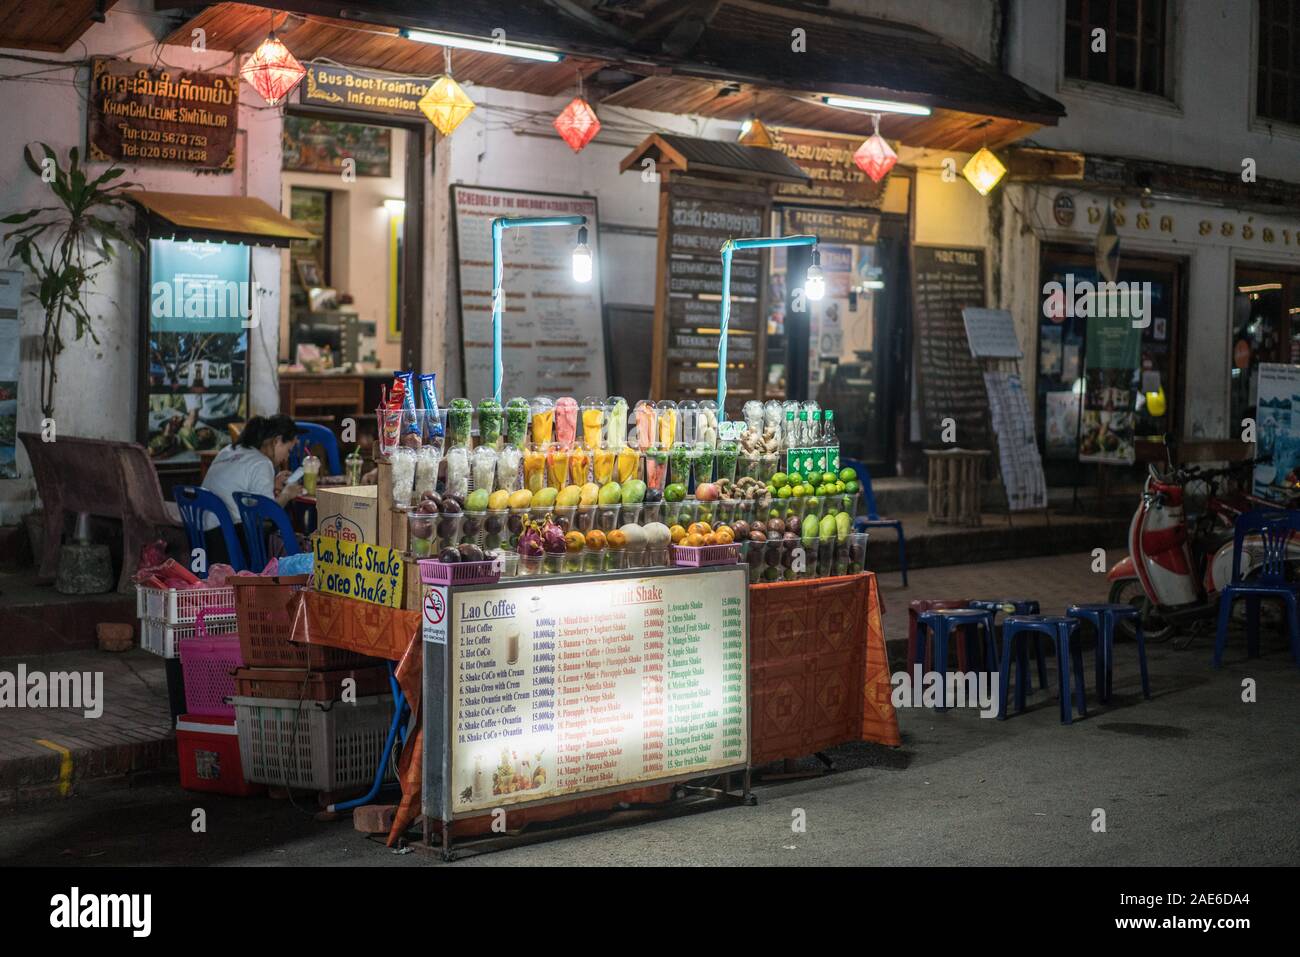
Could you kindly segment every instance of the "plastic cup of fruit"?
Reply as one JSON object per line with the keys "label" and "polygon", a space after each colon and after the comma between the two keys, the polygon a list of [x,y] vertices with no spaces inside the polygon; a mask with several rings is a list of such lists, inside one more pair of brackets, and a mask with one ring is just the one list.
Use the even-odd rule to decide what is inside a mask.
{"label": "plastic cup of fruit", "polygon": [[736,519],[736,514],[739,503],[735,500],[719,500],[715,505],[715,510],[716,520],[729,524],[733,523]]}
{"label": "plastic cup of fruit", "polygon": [[542,569],[544,574],[550,575],[563,574],[567,553],[551,553],[549,552],[544,555]]}
{"label": "plastic cup of fruit", "polygon": [[593,481],[599,485],[607,484],[613,477],[615,466],[615,451],[605,448],[594,450],[592,457],[593,463]]}
{"label": "plastic cup of fruit", "polygon": [[596,527],[605,532],[613,531],[623,524],[620,520],[620,514],[622,507],[619,503],[609,505],[596,505]]}
{"label": "plastic cup of fruit", "polygon": [[497,510],[489,510],[485,513],[483,529],[483,542],[485,548],[498,548],[509,538],[508,528],[509,514],[509,509],[499,509]]}
{"label": "plastic cup of fruit", "polygon": [[510,578],[517,577],[519,573],[520,557],[517,552],[507,550],[503,550],[499,556],[500,565],[502,578]]}
{"label": "plastic cup of fruit", "polygon": [[563,569],[566,574],[571,574],[580,573],[583,569],[583,561],[584,555],[583,551],[568,551],[564,556]]}
{"label": "plastic cup of fruit", "polygon": [[535,576],[541,574],[543,565],[543,556],[539,555],[531,556],[519,555],[519,572],[520,576],[527,577]]}
{"label": "plastic cup of fruit", "polygon": [[460,541],[482,545],[484,537],[487,514],[485,510],[471,511],[466,510],[463,514],[463,518],[460,533]]}
{"label": "plastic cup of fruit", "polygon": [[741,453],[739,456],[737,469],[740,477],[760,478],[761,462],[761,457],[753,453]]}
{"label": "plastic cup of fruit", "polygon": [[577,506],[564,506],[551,509],[556,523],[566,532],[573,530],[575,523],[577,510]]}
{"label": "plastic cup of fruit", "polygon": [[825,538],[819,540],[817,556],[817,570],[819,576],[826,576],[830,575],[833,567],[836,544],[835,538]]}
{"label": "plastic cup of fruit", "polygon": [[[662,516],[664,512],[664,503],[660,501],[649,503],[641,503],[640,510],[639,523],[643,525],[662,521]],[[628,524],[625,518],[624,524]]]}
{"label": "plastic cup of fruit", "polygon": [[523,528],[524,522],[528,519],[530,512],[529,507],[512,507],[508,509],[507,518],[507,531],[511,539],[517,539]]}
{"label": "plastic cup of fruit", "polygon": [[604,559],[604,570],[620,570],[628,568],[628,549],[624,548],[615,549],[611,548],[605,550]]}
{"label": "plastic cup of fruit", "polygon": [[630,446],[625,446],[617,453],[616,462],[617,482],[623,483],[640,477],[641,471],[639,450]]}
{"label": "plastic cup of fruit", "polygon": [[436,514],[411,511],[408,514],[408,552],[414,556],[423,557],[430,557],[433,553],[438,520],[440,516]]}
{"label": "plastic cup of fruit", "polygon": [[436,533],[438,544],[438,550],[459,544],[462,525],[464,518],[464,512],[454,514],[441,514],[437,516]]}
{"label": "plastic cup of fruit", "polygon": [[575,526],[577,530],[581,531],[585,534],[595,528],[596,506],[577,506],[575,509]]}
{"label": "plastic cup of fruit", "polygon": [[847,556],[851,573],[863,571],[865,567],[865,559],[869,536],[868,532],[850,532],[847,539]]}
{"label": "plastic cup of fruit", "polygon": [[605,549],[601,548],[592,548],[588,545],[582,554],[582,571],[587,572],[599,572],[604,566],[604,555]]}
{"label": "plastic cup of fruit", "polygon": [[544,524],[547,518],[553,511],[554,506],[531,506],[529,510],[529,516],[531,521],[538,524]]}
{"label": "plastic cup of fruit", "polygon": [[623,504],[620,508],[620,525],[635,524],[639,524],[643,523],[642,515],[644,507],[643,503],[634,503],[630,504]]}
{"label": "plastic cup of fruit", "polygon": [[646,566],[647,547],[644,545],[636,546],[630,545],[622,550],[625,556],[626,568],[642,568]]}
{"label": "plastic cup of fruit", "polygon": [[647,546],[645,553],[645,567],[659,567],[668,565],[670,560],[670,548],[667,544],[658,546]]}

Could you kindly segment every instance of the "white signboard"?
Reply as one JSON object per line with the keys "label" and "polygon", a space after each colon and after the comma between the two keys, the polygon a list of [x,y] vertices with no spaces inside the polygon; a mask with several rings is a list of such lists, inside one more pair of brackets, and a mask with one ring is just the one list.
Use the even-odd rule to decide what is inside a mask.
{"label": "white signboard", "polygon": [[422,637],[424,641],[443,645],[447,644],[448,626],[448,590],[446,586],[424,586],[422,609]]}
{"label": "white signboard", "polygon": [[1256,427],[1257,450],[1256,457],[1259,461],[1254,470],[1254,495],[1279,502],[1285,501],[1285,491],[1292,487],[1300,474],[1300,365],[1261,363],[1258,368]]}
{"label": "white signboard", "polygon": [[1034,422],[1019,373],[985,372],[984,377],[989,399],[992,426],[997,437],[1001,473],[1010,511],[1018,511],[1045,508],[1047,504],[1047,491],[1044,472],[1035,437]]}
{"label": "white signboard", "polygon": [[466,395],[473,400],[492,394],[492,261],[491,222],[498,217],[587,216],[588,242],[595,262],[592,281],[580,284],[572,277],[572,253],[577,241],[578,226],[510,227],[502,235],[504,314],[502,330],[503,402],[512,396],[607,395],[596,199],[590,197],[521,192],[456,185],[452,190],[455,202]]}
{"label": "white signboard", "polygon": [[1023,354],[1015,330],[1011,312],[1007,310],[969,307],[961,310],[972,355],[977,358],[1022,358]]}
{"label": "white signboard", "polygon": [[451,778],[452,813],[480,810],[745,765],[748,759],[746,573],[739,567],[724,571],[452,592],[450,600]]}

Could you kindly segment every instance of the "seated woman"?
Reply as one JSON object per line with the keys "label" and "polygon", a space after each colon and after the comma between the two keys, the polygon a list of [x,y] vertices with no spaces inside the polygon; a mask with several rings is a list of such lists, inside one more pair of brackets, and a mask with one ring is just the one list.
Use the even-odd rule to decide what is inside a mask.
{"label": "seated woman", "polygon": [[[245,424],[238,442],[221,450],[210,465],[202,485],[222,498],[236,525],[241,521],[233,496],[236,492],[248,492],[274,498],[282,507],[303,492],[303,487],[297,483],[285,484],[289,473],[285,470],[291,449],[302,432],[288,415],[275,415],[267,417],[255,416]],[[229,562],[229,556],[217,519],[209,515],[205,517],[205,544],[208,566],[220,562]]]}

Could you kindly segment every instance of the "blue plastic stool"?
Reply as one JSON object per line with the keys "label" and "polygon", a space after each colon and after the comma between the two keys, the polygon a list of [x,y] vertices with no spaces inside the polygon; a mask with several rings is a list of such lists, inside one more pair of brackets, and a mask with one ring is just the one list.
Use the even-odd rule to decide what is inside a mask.
{"label": "blue plastic stool", "polygon": [[264,526],[269,521],[279,534],[283,544],[283,554],[287,556],[296,554],[300,551],[296,533],[286,512],[273,498],[253,493],[238,492],[233,495],[236,506],[240,514],[250,570],[260,573],[270,561],[267,532]]}
{"label": "blue plastic stool", "polygon": [[1089,622],[1094,627],[1097,637],[1095,672],[1099,699],[1103,702],[1110,700],[1113,682],[1114,639],[1117,621],[1126,618],[1134,618],[1143,693],[1145,698],[1151,698],[1140,611],[1135,606],[1124,604],[1096,603],[1068,606],[1066,616]]}
{"label": "blue plastic stool", "polygon": [[[211,514],[217,519],[232,567],[235,571],[245,571],[247,567],[234,523],[226,505],[215,493],[199,486],[178,485],[173,488],[173,497],[178,507],[191,549],[205,549],[204,514]],[[205,558],[203,573],[198,577],[207,579],[207,563]]]}
{"label": "blue plastic stool", "polygon": [[[1069,640],[1079,623],[1078,619],[1062,616],[1038,616],[1009,616],[1004,620],[1002,634],[1003,645],[1000,672],[1000,693],[998,707],[998,719],[1005,720],[1010,677],[1010,664],[1016,638],[1023,634],[1042,633],[1054,641],[1059,672],[1061,724],[1071,724],[1073,719],[1073,706],[1077,705],[1080,715],[1087,716],[1081,644]],[[1024,711],[1028,667],[1027,655],[1022,645],[1017,656],[1016,711]],[[1072,660],[1077,691],[1073,697],[1070,692]]]}
{"label": "blue plastic stool", "polygon": [[[1040,611],[1039,601],[1024,599],[988,599],[968,602],[969,607],[980,608],[994,612],[996,623],[996,615],[999,611],[1017,615],[1038,615]],[[1048,681],[1045,657],[1040,636],[1035,633],[1033,644],[1036,660],[1040,689],[1046,689]]]}
{"label": "blue plastic stool", "polygon": [[977,658],[975,641],[977,629],[983,627],[985,636],[986,660],[990,672],[996,668],[994,647],[996,639],[992,611],[972,608],[958,609],[942,609],[923,612],[918,616],[916,626],[916,640],[913,659],[909,666],[919,664],[924,671],[928,638],[933,640],[933,656],[934,668],[944,681],[940,689],[940,703],[936,710],[947,711],[947,665],[948,643],[954,629],[964,629],[964,636],[967,643],[967,660],[973,663]]}

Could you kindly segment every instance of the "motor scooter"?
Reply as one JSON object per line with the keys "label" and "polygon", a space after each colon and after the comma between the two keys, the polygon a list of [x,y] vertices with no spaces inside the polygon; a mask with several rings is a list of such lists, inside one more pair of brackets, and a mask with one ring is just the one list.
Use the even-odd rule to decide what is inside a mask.
{"label": "motor scooter", "polygon": [[[1155,641],[1167,640],[1180,630],[1215,621],[1220,591],[1232,578],[1235,519],[1245,511],[1258,507],[1278,508],[1280,504],[1240,492],[1219,495],[1220,480],[1249,471],[1255,463],[1247,461],[1219,469],[1203,469],[1193,465],[1170,468],[1162,473],[1152,464],[1128,533],[1129,554],[1109,570],[1110,602],[1136,605],[1140,610],[1145,638]],[[1243,542],[1241,574],[1249,580],[1263,559],[1263,543],[1258,535],[1248,535]],[[1190,519],[1185,512],[1186,485],[1191,482],[1203,482],[1208,490],[1205,508]],[[1293,574],[1300,569],[1300,538],[1292,538],[1287,545],[1287,563]],[[1297,501],[1295,490],[1283,507],[1290,507]],[[1132,637],[1131,623],[1123,630]]]}

